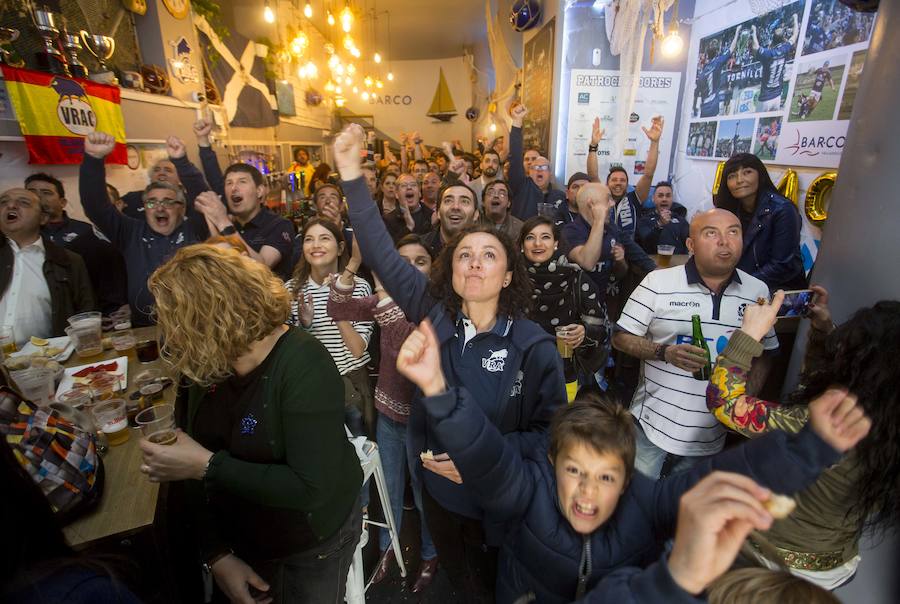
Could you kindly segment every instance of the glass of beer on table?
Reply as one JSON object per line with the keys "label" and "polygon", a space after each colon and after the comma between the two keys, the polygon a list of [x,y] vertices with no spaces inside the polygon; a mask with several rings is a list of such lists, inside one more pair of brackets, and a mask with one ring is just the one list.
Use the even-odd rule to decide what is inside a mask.
{"label": "glass of beer on table", "polygon": [[137,414],[136,421],[146,439],[155,444],[166,445],[174,444],[177,440],[177,436],[174,411],[174,406],[169,404],[159,404],[147,408]]}
{"label": "glass of beer on table", "polygon": [[84,312],[68,318],[69,327],[65,328],[65,332],[72,340],[76,352],[80,358],[88,358],[100,355],[103,351],[101,324],[102,320],[99,312]]}
{"label": "glass of beer on table", "polygon": [[671,266],[671,260],[675,250],[675,245],[669,245],[661,244],[657,246],[658,264],[659,268],[667,268]]}
{"label": "glass of beer on table", "polygon": [[142,363],[150,363],[158,359],[159,355],[159,350],[158,343],[154,338],[149,340],[144,340],[137,342],[136,349],[138,360]]}
{"label": "glass of beer on table", "polygon": [[123,330],[119,331],[115,331],[112,337],[112,344],[117,353],[128,357],[130,360],[136,358],[136,340],[130,330]]}
{"label": "glass of beer on table", "polygon": [[564,326],[560,326],[555,328],[557,348],[560,356],[565,359],[573,357],[573,348],[569,342],[565,339],[569,333],[568,327]]}
{"label": "glass of beer on table", "polygon": [[112,399],[96,404],[91,410],[97,428],[106,436],[110,446],[115,446],[120,445],[128,441],[129,437],[129,429],[126,405],[126,401],[122,399]]}

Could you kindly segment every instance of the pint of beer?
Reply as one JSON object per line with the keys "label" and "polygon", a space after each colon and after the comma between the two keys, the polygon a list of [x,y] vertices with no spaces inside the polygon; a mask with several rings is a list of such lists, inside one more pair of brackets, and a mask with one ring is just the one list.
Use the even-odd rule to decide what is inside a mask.
{"label": "pint of beer", "polygon": [[661,245],[657,245],[658,263],[659,268],[667,268],[671,266],[671,260],[675,250],[675,246],[671,245]]}
{"label": "pint of beer", "polygon": [[158,404],[149,407],[140,412],[135,419],[145,438],[154,444],[165,445],[174,444],[177,440],[177,436],[174,412],[174,406],[170,404]]}
{"label": "pint of beer", "polygon": [[110,446],[115,446],[120,445],[128,441],[130,435],[126,407],[126,401],[122,399],[112,399],[99,403],[91,409],[95,422],[98,427],[107,437]]}
{"label": "pint of beer", "polygon": [[556,333],[556,338],[557,348],[560,356],[565,359],[573,357],[573,347],[565,339],[568,334],[568,328],[563,326],[564,327],[556,327],[555,331]]}

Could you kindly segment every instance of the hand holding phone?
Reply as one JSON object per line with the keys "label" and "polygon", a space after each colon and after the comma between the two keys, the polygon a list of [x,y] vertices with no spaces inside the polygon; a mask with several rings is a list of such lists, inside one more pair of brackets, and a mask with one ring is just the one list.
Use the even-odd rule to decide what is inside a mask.
{"label": "hand holding phone", "polygon": [[784,299],[777,313],[777,318],[796,317],[804,317],[808,315],[810,303],[812,303],[815,292],[809,288],[804,290],[793,290],[784,292]]}

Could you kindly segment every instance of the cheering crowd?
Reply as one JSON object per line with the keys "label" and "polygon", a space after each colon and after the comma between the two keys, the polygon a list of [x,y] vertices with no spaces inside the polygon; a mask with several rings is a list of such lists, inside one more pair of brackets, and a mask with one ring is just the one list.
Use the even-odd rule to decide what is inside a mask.
{"label": "cheering crowd", "polygon": [[[67,316],[86,310],[115,311],[128,304],[134,325],[158,325],[163,357],[181,377],[179,439],[171,447],[141,441],[145,479],[183,482],[195,559],[216,579],[216,598],[239,602],[340,602],[370,500],[348,431],[378,442],[394,523],[400,527],[407,479],[419,518],[420,558],[410,591],[423,593],[443,571],[460,602],[501,602],[835,602],[829,591],[852,579],[860,562],[858,543],[863,531],[893,531],[900,523],[899,375],[890,365],[900,334],[900,302],[882,301],[837,326],[831,320],[826,289],[814,285],[807,356],[799,386],[783,404],[758,398],[780,344],[774,328],[784,291],[808,287],[799,249],[800,215],[780,193],[755,155],[736,153],[726,163],[713,209],[688,216],[670,181],[652,183],[665,124],[657,117],[643,130],[650,143],[644,172],[632,187],[627,170],[615,165],[602,178],[595,153],[604,132],[595,120],[586,167],[557,188],[545,150],[523,147],[524,105],[515,103],[509,136],[466,152],[457,144],[429,150],[417,134],[401,135],[400,155],[366,156],[372,142],[357,125],[336,135],[333,152],[336,174],[299,152],[296,164],[317,212],[297,234],[292,223],[264,207],[268,186],[256,168],[239,162],[221,170],[204,119],[193,126],[203,170],[189,162],[183,140],[169,136],[166,158],[152,167],[147,188],[122,195],[106,184],[104,161],[116,142],[102,131],[86,135],[79,182],[80,201],[92,225],[68,217],[63,184],[41,172],[0,195],[1,317],[22,338],[60,336]],[[381,530],[374,583],[397,571],[390,535]],[[693,377],[710,362],[691,338],[692,316],[699,315],[712,355],[709,380]],[[691,257],[682,266],[657,267],[659,245]],[[792,496],[796,509],[786,518],[768,505],[777,495]],[[622,388],[622,370],[640,364],[635,390]],[[40,581],[17,585],[20,596]]]}

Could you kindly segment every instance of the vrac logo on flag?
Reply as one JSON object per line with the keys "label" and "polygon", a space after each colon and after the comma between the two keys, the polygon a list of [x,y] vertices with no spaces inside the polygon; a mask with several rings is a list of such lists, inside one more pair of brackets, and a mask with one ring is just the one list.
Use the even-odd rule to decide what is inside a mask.
{"label": "vrac logo on flag", "polygon": [[57,114],[64,127],[72,133],[83,136],[95,131],[97,119],[85,90],[81,85],[72,79],[56,76],[50,83],[50,87],[54,89],[59,96],[57,107]]}
{"label": "vrac logo on flag", "polygon": [[29,164],[78,164],[82,162],[85,135],[97,131],[109,133],[116,139],[116,146],[106,161],[110,163],[127,164],[127,156],[125,127],[120,105],[120,88],[86,80],[59,76],[42,72],[13,68],[3,64],[2,72],[11,102],[29,153]]}

